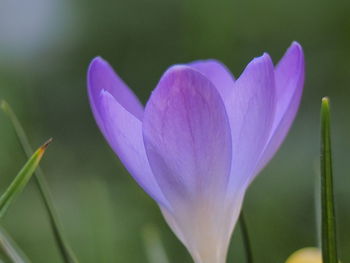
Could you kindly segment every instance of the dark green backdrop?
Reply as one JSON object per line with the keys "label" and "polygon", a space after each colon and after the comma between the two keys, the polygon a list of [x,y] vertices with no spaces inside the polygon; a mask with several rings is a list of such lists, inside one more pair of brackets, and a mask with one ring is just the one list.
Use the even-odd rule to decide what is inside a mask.
{"label": "dark green backdrop", "polygon": [[[7,99],[16,111],[27,130],[32,144],[36,147],[50,137],[55,138],[42,165],[48,179],[67,235],[81,262],[146,262],[143,235],[145,227],[152,225],[158,228],[171,262],[191,262],[187,253],[165,224],[156,205],[136,184],[107,145],[95,124],[89,108],[86,92],[86,72],[88,64],[94,56],[101,55],[110,62],[144,103],[165,69],[171,64],[206,58],[216,58],[223,61],[237,77],[250,60],[266,51],[277,61],[293,40],[300,42],[304,48],[307,66],[305,90],[300,110],[294,126],[278,154],[249,189],[244,205],[252,239],[256,263],[284,262],[287,256],[298,248],[317,245],[314,192],[318,174],[319,142],[319,108],[322,95],[330,96],[332,105],[334,165],[340,251],[343,262],[350,261],[350,168],[349,164],[350,132],[350,103],[350,1],[332,0],[144,0],[1,0],[0,5],[0,97]],[[55,263],[60,261],[35,185],[31,183],[7,214],[3,223],[34,263]],[[0,191],[4,190],[25,160],[7,117],[0,112]],[[228,262],[244,262],[238,227],[235,232]]]}

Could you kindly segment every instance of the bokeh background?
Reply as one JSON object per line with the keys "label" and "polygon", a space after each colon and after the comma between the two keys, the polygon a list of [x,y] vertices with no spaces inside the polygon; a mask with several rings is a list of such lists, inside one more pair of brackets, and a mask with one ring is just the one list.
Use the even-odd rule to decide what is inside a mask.
{"label": "bokeh background", "polygon": [[[165,69],[172,64],[207,58],[216,58],[223,61],[237,77],[251,59],[267,50],[276,63],[292,41],[297,40],[304,48],[307,65],[305,90],[299,114],[285,142],[274,159],[250,187],[244,205],[253,247],[256,263],[283,262],[295,249],[317,245],[317,222],[315,214],[315,186],[319,172],[319,110],[321,97],[327,95],[331,98],[333,119],[333,143],[336,197],[340,254],[343,262],[350,262],[350,169],[349,165],[350,133],[350,77],[350,0],[249,0],[113,0],[0,0],[0,96],[11,104],[25,127],[32,145],[36,147],[50,137],[55,138],[42,164],[69,241],[81,262],[148,262],[144,241],[150,228],[158,232],[171,262],[191,262],[187,252],[165,224],[156,205],[136,184],[107,145],[92,118],[86,92],[86,73],[89,61],[99,54],[109,61],[144,104]],[[61,263],[35,184],[31,182],[4,219],[3,224],[34,263]],[[1,193],[26,161],[8,118],[0,111],[0,187]],[[232,242],[228,262],[244,262],[239,228],[236,228]]]}

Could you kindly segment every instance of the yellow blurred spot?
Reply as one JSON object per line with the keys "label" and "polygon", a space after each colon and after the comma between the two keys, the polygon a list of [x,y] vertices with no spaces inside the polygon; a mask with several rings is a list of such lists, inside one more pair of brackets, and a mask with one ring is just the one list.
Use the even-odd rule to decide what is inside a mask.
{"label": "yellow blurred spot", "polygon": [[287,259],[286,263],[322,263],[322,254],[320,249],[316,248],[310,248],[312,247],[308,248],[304,248],[299,250],[295,252]]}

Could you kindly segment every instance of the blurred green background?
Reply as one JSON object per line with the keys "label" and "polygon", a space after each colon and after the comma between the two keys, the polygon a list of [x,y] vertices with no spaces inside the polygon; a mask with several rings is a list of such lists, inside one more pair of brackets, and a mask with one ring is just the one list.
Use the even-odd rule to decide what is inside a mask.
{"label": "blurred green background", "polygon": [[[333,145],[339,243],[342,262],[350,262],[350,178],[349,174],[350,124],[349,118],[350,110],[350,0],[249,0],[113,0],[0,0],[0,98],[5,98],[13,107],[26,129],[32,145],[36,147],[50,137],[55,138],[42,164],[67,235],[72,246],[81,262],[147,262],[143,234],[148,225],[157,227],[171,262],[191,262],[187,252],[165,224],[156,205],[133,181],[102,137],[92,117],[86,93],[86,73],[89,61],[99,54],[109,61],[144,103],[165,69],[172,64],[207,58],[216,58],[223,61],[237,77],[251,59],[267,50],[276,63],[292,41],[297,40],[304,48],[307,65],[305,90],[300,110],[294,125],[285,142],[274,159],[252,185],[248,191],[244,205],[252,239],[256,263],[282,262],[297,248],[317,245],[314,192],[319,169],[319,112],[321,97],[327,95],[331,97],[333,120]],[[61,262],[48,225],[45,211],[40,201],[35,185],[31,182],[2,222],[33,262],[52,263]],[[2,192],[26,160],[8,119],[0,111],[0,188]],[[228,262],[244,262],[239,227],[234,234]]]}

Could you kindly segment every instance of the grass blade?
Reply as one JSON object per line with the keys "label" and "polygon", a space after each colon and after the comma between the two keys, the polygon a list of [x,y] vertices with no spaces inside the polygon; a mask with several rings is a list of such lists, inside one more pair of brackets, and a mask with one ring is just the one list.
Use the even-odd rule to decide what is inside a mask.
{"label": "grass blade", "polygon": [[330,120],[330,112],[329,99],[325,97],[322,99],[321,114],[321,189],[322,211],[322,254],[324,263],[338,263],[337,247],[336,240],[336,227],[335,216],[334,201],[333,184],[332,161],[331,147]]}
{"label": "grass blade", "polygon": [[38,166],[41,159],[46,149],[51,141],[50,139],[34,153],[29,159],[17,175],[10,185],[2,195],[0,198],[0,217],[3,217],[8,208],[13,201],[22,191],[28,182],[34,172]]}
{"label": "grass blade", "polygon": [[248,232],[248,228],[246,222],[243,210],[242,210],[239,218],[239,222],[241,230],[243,243],[245,251],[246,258],[246,262],[249,263],[253,263],[253,257],[251,245]]}
{"label": "grass blade", "polygon": [[31,262],[23,252],[17,245],[1,225],[0,228],[0,248],[2,251],[12,262],[17,263],[29,263]]}
{"label": "grass blade", "polygon": [[146,252],[147,254],[148,262],[153,263],[169,263],[166,253],[163,246],[158,232],[155,227],[149,225],[144,227],[143,234]]}
{"label": "grass blade", "polygon": [[[44,175],[42,171],[39,166],[35,174],[36,183],[43,202],[48,214],[49,220],[54,236],[55,240],[60,252],[64,262],[69,263],[77,263],[79,262],[76,257],[72,250],[68,244],[63,233],[60,221],[58,218],[55,207],[54,207],[48,185]],[[10,119],[14,128],[18,138],[27,157],[32,151],[29,141],[23,128],[14,112],[6,101],[1,101],[0,106]]]}

